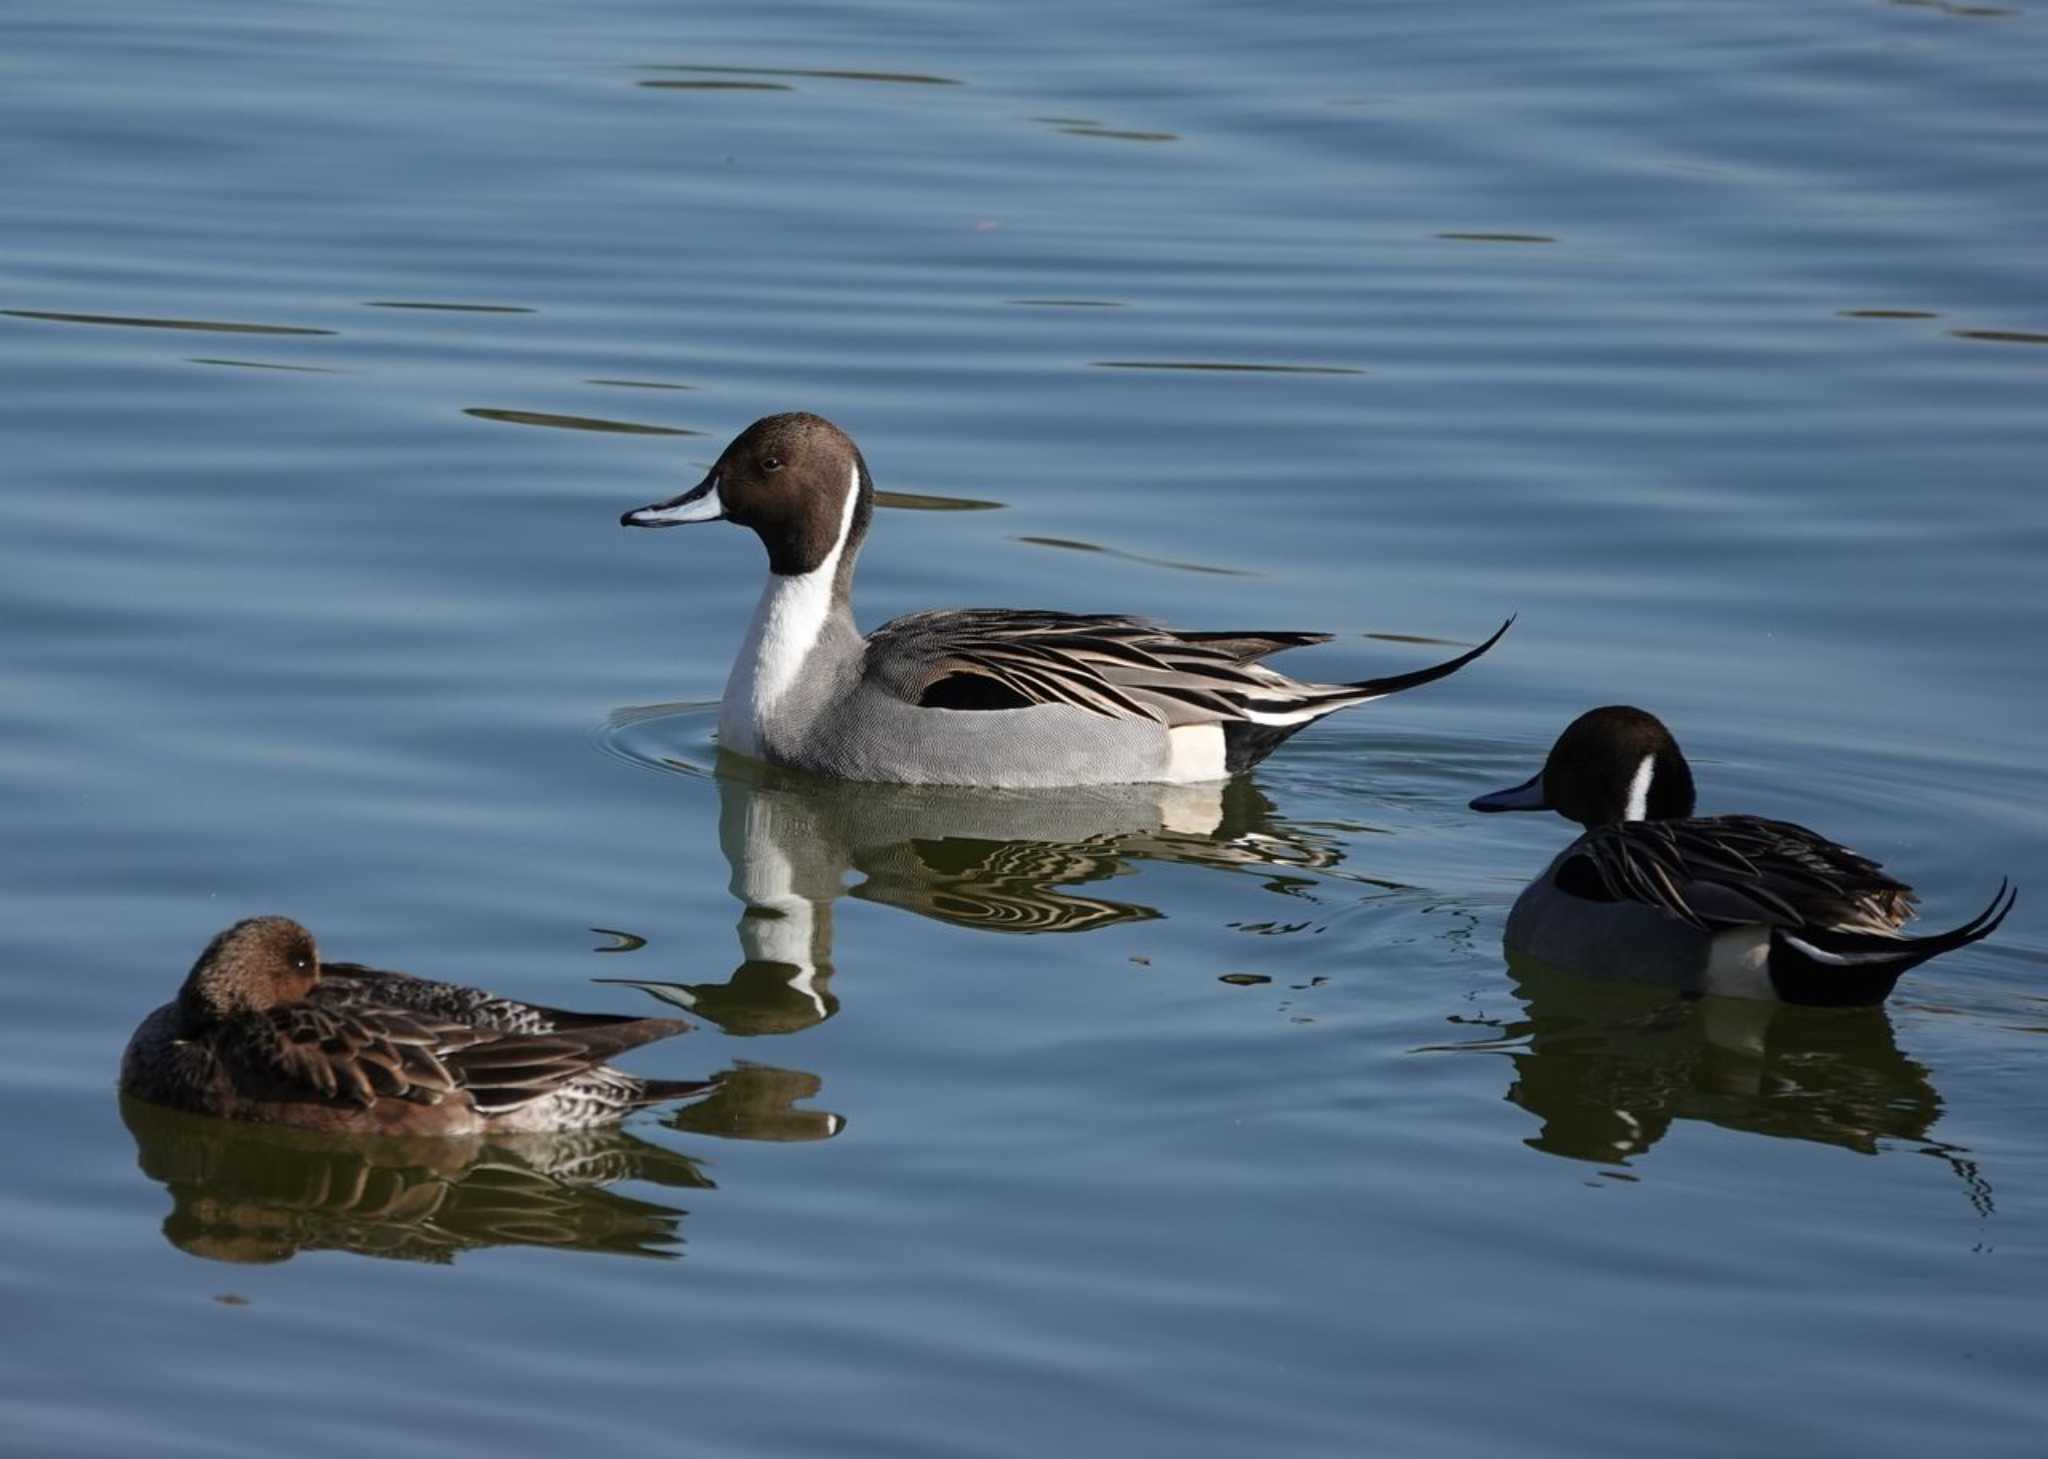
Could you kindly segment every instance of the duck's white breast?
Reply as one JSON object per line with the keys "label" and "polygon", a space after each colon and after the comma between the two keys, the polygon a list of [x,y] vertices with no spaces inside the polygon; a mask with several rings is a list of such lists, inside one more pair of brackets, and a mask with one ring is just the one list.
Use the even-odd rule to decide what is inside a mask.
{"label": "duck's white breast", "polygon": [[801,674],[832,613],[838,570],[858,499],[859,481],[857,467],[843,506],[838,541],[824,560],[810,572],[790,576],[770,573],[728,679],[721,702],[719,734],[722,747],[753,758],[764,758],[773,715]]}

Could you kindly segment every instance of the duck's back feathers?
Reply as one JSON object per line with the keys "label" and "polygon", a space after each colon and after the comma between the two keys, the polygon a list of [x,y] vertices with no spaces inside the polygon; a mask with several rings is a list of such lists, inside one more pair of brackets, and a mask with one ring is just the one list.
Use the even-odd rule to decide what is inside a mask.
{"label": "duck's back feathers", "polygon": [[868,637],[867,662],[878,681],[906,703],[927,708],[1000,709],[1062,703],[1115,719],[1140,720],[1167,726],[1229,719],[1238,712],[1226,693],[1251,693],[1277,675],[1248,668],[1259,658],[1284,648],[1328,641],[1322,634],[1227,635],[1212,644],[1139,618],[1032,610],[931,610],[892,620]]}
{"label": "duck's back feathers", "polygon": [[1590,830],[1575,844],[1557,872],[1562,889],[1590,900],[1631,901],[1652,906],[1701,930],[1714,931],[1736,926],[1840,927],[1882,934],[1895,930],[1913,915],[1914,893],[1871,860],[1795,823],[1742,815],[1617,823]]}
{"label": "duck's back feathers", "polygon": [[1118,720],[1139,721],[1168,728],[1199,724],[1241,725],[1283,731],[1265,738],[1264,749],[1326,713],[1444,677],[1490,649],[1507,625],[1480,646],[1447,662],[1417,672],[1351,684],[1323,684],[1292,679],[1257,662],[1281,650],[1327,642],[1331,635],[1309,632],[1182,632],[1141,618],[1031,610],[928,611],[892,620],[867,638],[866,673],[904,703],[923,708],[990,710],[1060,704]]}
{"label": "duck's back feathers", "polygon": [[642,1021],[620,1015],[585,1013],[537,1005],[497,995],[475,987],[432,980],[397,971],[378,969],[347,962],[324,962],[316,996],[326,1007],[375,1006],[401,1009],[502,1032],[533,1034],[599,1028]]}
{"label": "duck's back feathers", "polygon": [[[607,1018],[595,1027],[536,1032],[506,1032],[489,1025],[370,1002],[344,977],[335,996],[326,996],[327,984],[299,1003],[225,1021],[216,1035],[217,1054],[239,1092],[269,1101],[350,1106],[366,1111],[387,1100],[433,1106],[461,1094],[485,1117],[504,1114],[611,1072],[601,1069],[607,1059],[627,1049],[686,1030],[687,1025],[676,1020]],[[468,992],[401,976],[382,987]],[[596,1081],[623,1097],[627,1075]],[[645,1101],[629,1098],[621,1108]]]}
{"label": "duck's back feathers", "polygon": [[435,1106],[457,1090],[458,1081],[443,1059],[457,1048],[489,1035],[394,1010],[368,1007],[348,1010],[324,1007],[310,1000],[225,1020],[213,1037],[218,1058],[240,1090],[260,1099],[345,1104],[367,1109],[385,1098]]}

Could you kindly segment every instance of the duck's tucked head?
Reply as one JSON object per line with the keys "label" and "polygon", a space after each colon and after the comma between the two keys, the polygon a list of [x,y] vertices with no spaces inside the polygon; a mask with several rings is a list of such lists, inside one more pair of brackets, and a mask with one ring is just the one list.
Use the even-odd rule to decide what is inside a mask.
{"label": "duck's tucked head", "polygon": [[215,936],[193,966],[181,990],[180,1001],[188,1021],[202,1022],[266,1010],[307,997],[320,978],[318,950],[310,933],[295,921],[275,915],[243,920]]}
{"label": "duck's tucked head", "polygon": [[1552,810],[1589,828],[1635,820],[1675,819],[1691,815],[1696,801],[1691,769],[1667,727],[1653,715],[1631,706],[1607,706],[1589,711],[1572,722],[1555,743],[1542,771],[1524,784],[1478,797],[1469,804],[1475,811]]}
{"label": "duck's tucked head", "polygon": [[773,573],[795,577],[850,557],[864,536],[872,508],[873,488],[861,456],[851,437],[820,416],[798,412],[758,419],[728,445],[703,481],[680,496],[623,513],[622,526],[659,527],[722,520],[752,528],[765,544]]}

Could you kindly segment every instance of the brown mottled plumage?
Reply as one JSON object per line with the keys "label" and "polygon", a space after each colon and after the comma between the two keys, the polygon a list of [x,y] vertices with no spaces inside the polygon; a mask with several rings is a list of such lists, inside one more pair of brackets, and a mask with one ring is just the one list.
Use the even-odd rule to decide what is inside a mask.
{"label": "brown mottled plumage", "polygon": [[609,1068],[603,1060],[636,1046],[687,1031],[683,1021],[577,1013],[516,1002],[475,989],[347,964],[322,965],[310,933],[286,917],[243,920],[216,936],[197,960],[176,998],[144,1019],[123,1056],[120,1085],[136,1097],[196,1113],[324,1130],[426,1135],[578,1129],[615,1121],[634,1108],[706,1091],[706,1082],[648,1080]]}

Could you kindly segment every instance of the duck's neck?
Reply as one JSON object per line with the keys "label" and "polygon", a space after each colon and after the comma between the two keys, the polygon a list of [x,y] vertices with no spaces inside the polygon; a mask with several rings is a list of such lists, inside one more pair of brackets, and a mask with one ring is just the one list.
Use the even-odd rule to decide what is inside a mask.
{"label": "duck's neck", "polygon": [[720,715],[721,746],[756,759],[767,759],[775,730],[792,732],[821,707],[835,677],[818,671],[821,655],[858,652],[861,639],[850,608],[851,578],[860,543],[853,523],[855,498],[850,495],[838,545],[814,570],[796,575],[770,573],[724,690]]}

